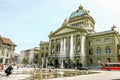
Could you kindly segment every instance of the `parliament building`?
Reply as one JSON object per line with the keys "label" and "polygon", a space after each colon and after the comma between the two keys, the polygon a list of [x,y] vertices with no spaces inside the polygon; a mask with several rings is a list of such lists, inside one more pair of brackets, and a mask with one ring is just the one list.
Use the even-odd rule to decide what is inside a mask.
{"label": "parliament building", "polygon": [[63,68],[72,68],[76,66],[96,66],[102,64],[100,63],[115,62],[119,62],[120,60],[120,35],[118,31],[116,29],[115,31],[115,26],[111,27],[111,29],[106,31],[100,32],[96,32],[95,29],[95,22],[89,11],[85,9],[84,8],[81,4],[76,11],[72,12],[68,19],[65,20],[61,26],[56,31],[50,32],[49,37],[49,41],[47,42],[41,41],[40,44],[40,64],[45,66],[47,65],[51,65],[57,68],[63,66]]}

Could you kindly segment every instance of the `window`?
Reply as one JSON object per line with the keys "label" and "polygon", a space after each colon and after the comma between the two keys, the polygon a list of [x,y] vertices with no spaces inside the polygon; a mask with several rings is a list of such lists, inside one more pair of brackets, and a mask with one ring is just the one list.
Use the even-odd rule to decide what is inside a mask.
{"label": "window", "polygon": [[41,57],[44,57],[44,54],[42,52]]}
{"label": "window", "polygon": [[93,64],[93,60],[91,58],[90,60],[90,64]]}
{"label": "window", "polygon": [[105,41],[106,44],[110,43],[110,39],[108,38],[106,38]]}
{"label": "window", "polygon": [[60,52],[60,43],[58,43],[57,46],[57,52]]}
{"label": "window", "polygon": [[80,42],[77,42],[77,51],[79,52],[81,47],[80,46]]}
{"label": "window", "polygon": [[92,43],[92,41],[89,41],[88,43],[89,47]]}
{"label": "window", "polygon": [[7,51],[6,57],[9,57],[9,53]]}
{"label": "window", "polygon": [[44,47],[42,47],[42,50],[44,50]]}
{"label": "window", "polygon": [[110,57],[109,59],[108,57],[107,60],[110,64],[111,60]]}
{"label": "window", "polygon": [[38,59],[38,55],[35,55],[35,59]]}
{"label": "window", "polygon": [[84,22],[81,22],[73,24],[70,26],[79,27],[84,24],[82,23]]}
{"label": "window", "polygon": [[1,59],[0,57],[0,63],[4,62],[3,61],[2,57]]}
{"label": "window", "polygon": [[89,55],[93,55],[93,49],[89,49]]}
{"label": "window", "polygon": [[48,57],[48,53],[46,53],[46,57]]}
{"label": "window", "polygon": [[46,47],[46,50],[48,50],[48,47]]}
{"label": "window", "polygon": [[100,47],[98,47],[97,50],[97,54],[102,54],[102,51]]}
{"label": "window", "polygon": [[108,47],[106,47],[106,54],[110,54],[111,52],[110,48]]}
{"label": "window", "polygon": [[100,64],[101,63],[101,59],[99,57],[98,59],[98,64]]}
{"label": "window", "polygon": [[97,40],[96,43],[99,44],[100,44],[100,40]]}

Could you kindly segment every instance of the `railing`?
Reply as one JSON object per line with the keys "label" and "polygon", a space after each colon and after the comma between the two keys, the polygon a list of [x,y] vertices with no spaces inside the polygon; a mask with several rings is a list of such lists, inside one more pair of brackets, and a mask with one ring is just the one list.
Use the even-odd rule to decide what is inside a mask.
{"label": "railing", "polygon": [[81,53],[78,53],[74,54],[52,54],[47,57],[67,57],[74,56],[72,57],[76,56],[74,57],[81,56]]}

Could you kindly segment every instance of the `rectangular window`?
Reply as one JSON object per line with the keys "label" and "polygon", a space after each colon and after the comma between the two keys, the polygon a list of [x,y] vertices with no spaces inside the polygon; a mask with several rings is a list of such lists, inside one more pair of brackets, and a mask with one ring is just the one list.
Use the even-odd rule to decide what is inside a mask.
{"label": "rectangular window", "polygon": [[108,38],[106,38],[105,41],[106,44],[110,43],[110,39]]}
{"label": "rectangular window", "polygon": [[96,40],[96,44],[100,44],[100,40]]}
{"label": "rectangular window", "polygon": [[89,46],[92,45],[92,41],[88,41],[88,44]]}

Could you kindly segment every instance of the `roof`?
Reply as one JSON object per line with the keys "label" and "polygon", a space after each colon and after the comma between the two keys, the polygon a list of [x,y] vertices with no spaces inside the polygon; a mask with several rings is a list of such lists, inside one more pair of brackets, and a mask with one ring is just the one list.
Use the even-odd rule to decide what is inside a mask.
{"label": "roof", "polygon": [[11,45],[15,45],[16,46],[16,44],[15,44],[8,38],[3,37],[0,35],[1,40],[2,38],[3,43]]}
{"label": "roof", "polygon": [[74,18],[78,16],[88,15],[89,11],[88,11],[85,9],[82,8],[84,7],[80,5],[79,9],[78,10],[73,12],[70,16],[70,18]]}
{"label": "roof", "polygon": [[95,36],[108,34],[113,33],[117,33],[117,31],[108,30],[108,31],[96,32],[97,33],[87,35],[88,37]]}

